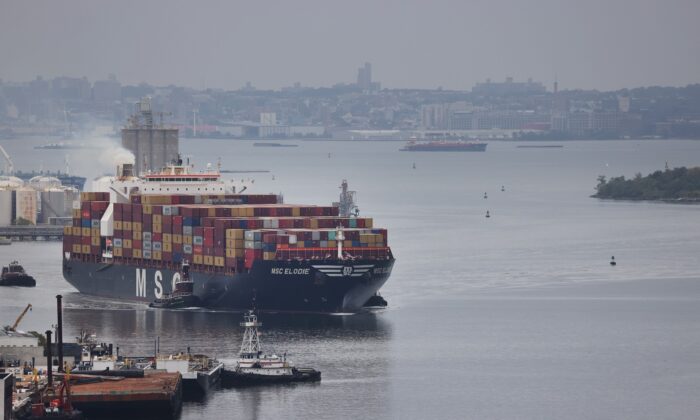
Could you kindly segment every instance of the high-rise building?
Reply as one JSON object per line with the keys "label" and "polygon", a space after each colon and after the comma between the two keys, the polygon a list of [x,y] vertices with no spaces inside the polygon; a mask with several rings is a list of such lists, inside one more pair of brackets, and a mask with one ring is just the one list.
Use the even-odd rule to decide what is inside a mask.
{"label": "high-rise building", "polygon": [[372,89],[372,75],[371,64],[368,62],[366,62],[363,67],[358,68],[357,84],[360,88],[364,90],[368,90]]}
{"label": "high-rise building", "polygon": [[130,118],[128,126],[122,129],[122,146],[133,153],[135,159],[134,170],[137,175],[151,170],[159,170],[167,164],[177,159],[179,154],[179,136],[178,129],[166,128],[161,125],[155,125],[151,105],[150,98],[146,97],[136,104],[136,113]]}

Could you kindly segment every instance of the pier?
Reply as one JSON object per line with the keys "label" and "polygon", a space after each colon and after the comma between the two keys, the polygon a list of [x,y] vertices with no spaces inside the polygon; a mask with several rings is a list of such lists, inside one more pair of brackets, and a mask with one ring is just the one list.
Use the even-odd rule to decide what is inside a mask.
{"label": "pier", "polygon": [[63,226],[49,225],[36,225],[16,226],[6,226],[0,227],[0,237],[5,237],[20,241],[31,240],[61,240],[63,236]]}

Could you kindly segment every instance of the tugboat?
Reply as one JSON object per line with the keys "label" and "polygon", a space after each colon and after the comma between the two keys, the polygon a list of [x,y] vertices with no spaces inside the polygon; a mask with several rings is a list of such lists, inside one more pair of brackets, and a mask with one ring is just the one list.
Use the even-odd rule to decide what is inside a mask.
{"label": "tugboat", "polygon": [[242,386],[262,384],[302,382],[315,382],[321,380],[321,372],[310,368],[296,368],[286,360],[286,351],[283,357],[274,354],[270,355],[263,354],[258,327],[263,325],[257,321],[257,317],[252,310],[244,314],[244,321],[240,325],[245,329],[238,361],[234,370],[231,371],[224,369],[222,376],[222,384],[229,386]]}
{"label": "tugboat", "polygon": [[388,306],[388,302],[377,292],[371,297],[369,299],[364,305],[363,307],[366,308],[370,309],[375,308],[385,308]]}
{"label": "tugboat", "polygon": [[190,307],[196,307],[200,306],[200,301],[198,297],[194,295],[194,283],[190,276],[190,268],[189,263],[185,260],[183,260],[179,279],[176,280],[174,290],[172,294],[164,295],[161,299],[156,299],[148,305],[152,308],[173,309],[178,309]]}
{"label": "tugboat", "polygon": [[22,266],[16,261],[12,261],[9,265],[2,268],[2,273],[0,279],[0,286],[10,286],[33,287],[37,286],[34,278],[26,273]]}

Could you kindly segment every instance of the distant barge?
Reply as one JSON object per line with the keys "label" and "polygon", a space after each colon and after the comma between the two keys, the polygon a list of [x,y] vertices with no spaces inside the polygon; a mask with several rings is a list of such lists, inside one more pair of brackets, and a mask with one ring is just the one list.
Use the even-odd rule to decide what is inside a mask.
{"label": "distant barge", "polygon": [[298,147],[298,145],[294,144],[270,143],[272,142],[257,142],[252,145],[255,147]]}
{"label": "distant barge", "polygon": [[517,148],[563,148],[563,145],[518,145]]}
{"label": "distant barge", "polygon": [[406,144],[400,151],[425,152],[481,152],[486,151],[487,143],[481,142],[474,142],[459,140],[437,140],[435,141],[412,141]]}

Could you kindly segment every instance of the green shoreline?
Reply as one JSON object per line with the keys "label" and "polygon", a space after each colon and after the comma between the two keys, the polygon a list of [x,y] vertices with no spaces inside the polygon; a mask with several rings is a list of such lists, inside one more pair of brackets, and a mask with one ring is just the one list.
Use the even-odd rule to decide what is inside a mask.
{"label": "green shoreline", "polygon": [[700,167],[689,168],[682,167],[657,171],[643,177],[639,172],[633,179],[627,179],[623,176],[613,177],[608,180],[602,175],[598,177],[598,183],[596,187],[597,193],[591,196],[592,198],[633,201],[650,201],[672,203],[700,203]]}

